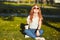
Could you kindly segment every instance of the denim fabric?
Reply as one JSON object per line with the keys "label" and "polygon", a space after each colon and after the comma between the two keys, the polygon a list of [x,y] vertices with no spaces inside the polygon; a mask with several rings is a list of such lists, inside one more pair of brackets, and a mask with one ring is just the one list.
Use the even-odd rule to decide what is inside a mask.
{"label": "denim fabric", "polygon": [[[35,31],[37,30],[33,29],[25,29],[24,31],[26,34],[27,35],[33,38],[37,37],[36,36]],[[42,30],[39,31],[41,36],[43,34],[43,30]]]}

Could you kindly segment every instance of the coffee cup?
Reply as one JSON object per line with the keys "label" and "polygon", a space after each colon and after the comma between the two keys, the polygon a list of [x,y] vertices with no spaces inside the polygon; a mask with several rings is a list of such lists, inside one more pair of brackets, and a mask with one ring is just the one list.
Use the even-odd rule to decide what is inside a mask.
{"label": "coffee cup", "polygon": [[25,25],[25,29],[28,29],[28,25]]}

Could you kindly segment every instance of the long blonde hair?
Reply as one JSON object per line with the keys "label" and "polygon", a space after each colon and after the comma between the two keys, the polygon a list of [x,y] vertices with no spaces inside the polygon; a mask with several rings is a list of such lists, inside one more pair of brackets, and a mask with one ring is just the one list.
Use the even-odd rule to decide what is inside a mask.
{"label": "long blonde hair", "polygon": [[33,5],[32,9],[31,7],[30,16],[30,21],[32,22],[33,15],[34,13],[34,8],[33,10],[34,7],[34,6],[38,6],[39,10],[38,8],[39,12],[38,13],[39,20],[42,19],[43,19],[41,12],[41,11],[40,7],[36,4],[34,5]]}

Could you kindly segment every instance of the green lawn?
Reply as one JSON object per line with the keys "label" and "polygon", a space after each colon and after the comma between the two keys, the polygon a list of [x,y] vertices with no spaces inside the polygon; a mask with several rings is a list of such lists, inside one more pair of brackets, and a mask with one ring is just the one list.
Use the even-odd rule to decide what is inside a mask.
{"label": "green lawn", "polygon": [[[0,40],[34,40],[31,38],[26,39],[24,38],[24,34],[22,34],[21,30],[22,30],[24,24],[26,24],[26,17],[14,17],[14,20],[4,20],[3,18],[0,17]],[[58,19],[55,18],[53,19],[53,18],[50,18],[50,19],[49,18],[44,18],[44,20],[43,20],[42,29],[44,30],[44,34],[42,36],[45,37],[46,40],[60,40],[60,18]],[[2,12],[5,13],[6,12],[7,13],[6,10],[10,10],[13,13],[17,12],[17,13],[29,13],[31,7],[31,5],[26,5],[26,6],[25,5],[22,5],[20,6],[19,4],[18,5],[15,4],[16,6],[10,5],[11,4],[7,5],[7,4],[2,4],[2,5],[0,5],[0,8],[1,10],[0,11],[1,14]],[[60,11],[59,11],[60,9],[49,9],[49,8],[42,8],[42,14],[47,14],[47,15],[60,15]],[[22,11],[23,9],[24,11]],[[13,3],[14,4],[14,3]],[[18,5],[19,5],[19,6]],[[10,13],[10,12],[9,12]]]}
{"label": "green lawn", "polygon": [[[26,17],[14,17],[14,20],[13,21],[7,20],[3,20],[0,16],[0,40],[34,40],[31,38],[26,38],[28,39],[24,38],[24,36],[21,32],[20,30],[23,30],[21,28],[21,24],[26,24]],[[60,40],[60,32],[57,30],[53,28],[46,25],[47,24],[42,24],[42,28],[44,31],[43,37],[47,38],[45,39],[48,40]],[[54,22],[46,21],[50,24],[48,25],[51,25],[57,28],[60,28],[60,22]]]}

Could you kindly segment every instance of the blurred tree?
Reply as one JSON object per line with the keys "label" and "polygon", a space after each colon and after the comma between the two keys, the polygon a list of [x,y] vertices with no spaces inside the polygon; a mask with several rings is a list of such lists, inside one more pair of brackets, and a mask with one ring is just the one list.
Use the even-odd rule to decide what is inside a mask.
{"label": "blurred tree", "polygon": [[50,4],[50,0],[46,0],[47,4]]}
{"label": "blurred tree", "polygon": [[54,0],[50,0],[50,4],[53,5],[54,4]]}
{"label": "blurred tree", "polygon": [[46,0],[42,0],[44,5],[45,4],[46,4],[47,1]]}
{"label": "blurred tree", "polygon": [[54,0],[46,0],[47,4],[49,5],[53,5],[54,4]]}
{"label": "blurred tree", "polygon": [[17,4],[19,4],[20,0],[17,0]]}

